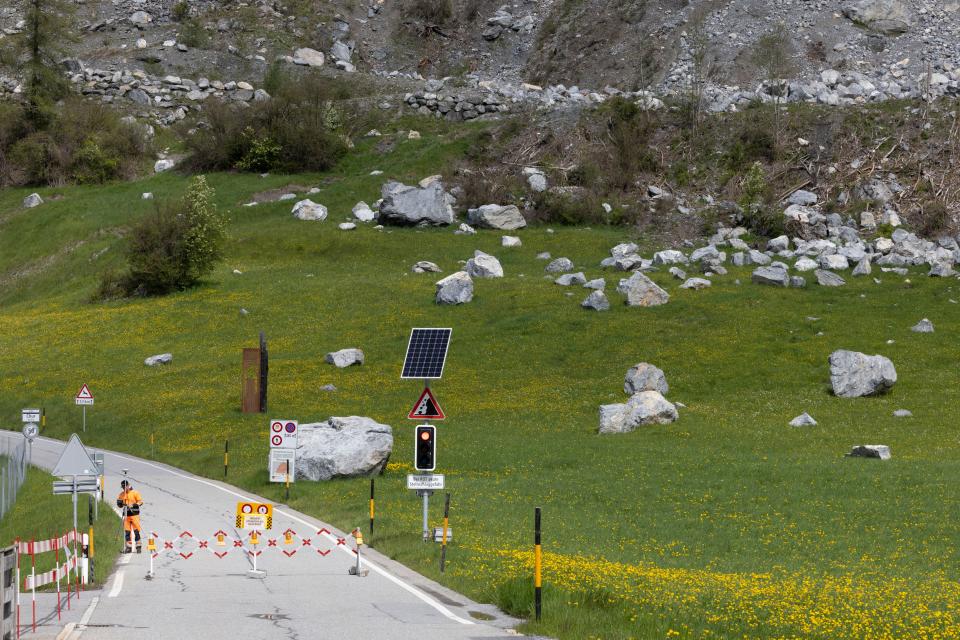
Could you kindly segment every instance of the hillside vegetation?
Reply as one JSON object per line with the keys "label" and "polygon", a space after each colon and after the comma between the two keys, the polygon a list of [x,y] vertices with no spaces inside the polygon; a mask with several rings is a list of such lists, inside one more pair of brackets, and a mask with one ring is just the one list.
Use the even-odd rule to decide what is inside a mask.
{"label": "hillside vegetation", "polygon": [[[394,455],[379,480],[375,548],[469,595],[529,616],[532,604],[532,523],[534,506],[543,507],[546,601],[543,621],[524,630],[566,638],[726,637],[913,638],[953,637],[960,632],[956,509],[960,506],[960,447],[954,434],[960,390],[956,280],[882,274],[838,288],[780,289],[751,285],[749,270],[734,268],[706,291],[680,290],[665,271],[651,276],[673,296],[666,306],[628,309],[611,290],[612,310],[601,314],[579,308],[586,289],[560,287],[544,277],[540,251],[568,257],[590,277],[606,277],[610,291],[620,275],[597,267],[616,242],[636,240],[645,254],[656,248],[650,237],[622,227],[533,227],[520,231],[522,248],[501,249],[499,232],[455,236],[451,229],[337,229],[357,200],[374,201],[385,178],[411,182],[449,167],[478,141],[484,125],[452,129],[417,124],[424,137],[383,147],[369,139],[327,173],[284,176],[208,174],[218,208],[229,218],[225,260],[199,288],[159,298],[91,303],[103,271],[122,266],[125,231],[152,207],[139,194],[151,191],[157,199],[181,197],[188,179],[169,172],[139,182],[42,190],[45,206],[21,210],[22,190],[0,191],[0,413],[10,427],[21,406],[45,405],[50,437],[66,438],[81,425],[72,397],[87,382],[98,402],[88,413],[87,443],[161,460],[212,477],[221,477],[223,440],[231,440],[230,481],[281,501],[281,489],[266,484],[267,418],[282,416],[312,423],[334,415],[364,415],[394,426]],[[445,575],[437,572],[438,549],[419,540],[419,502],[404,486],[412,445],[406,414],[421,388],[398,377],[409,328],[416,326],[453,326],[453,342],[444,379],[432,385],[449,418],[440,428],[438,471],[447,474],[455,535]],[[597,435],[597,405],[623,401],[623,373],[639,361],[655,363],[668,375],[670,401],[682,403],[679,422],[616,436]],[[830,395],[827,357],[838,348],[885,354],[895,363],[900,381],[885,397],[849,400]],[[431,259],[449,274],[477,248],[500,257],[507,277],[476,282],[476,300],[458,308],[433,303],[435,275],[410,273],[413,262]],[[290,504],[349,530],[366,522],[367,479],[295,485]],[[263,329],[271,352],[269,415],[240,414],[240,348],[254,346]],[[296,221],[287,201],[240,206],[266,190],[304,191],[314,185],[331,214],[325,223]],[[323,362],[324,353],[348,346],[364,349],[366,364],[340,371]],[[843,458],[852,445],[889,444],[891,461]],[[786,423],[806,410],[820,425],[797,430]],[[173,352],[172,365],[148,369],[144,357]],[[922,317],[931,318],[937,332],[920,335],[909,330]],[[913,411],[913,418],[893,418],[899,407]]]}

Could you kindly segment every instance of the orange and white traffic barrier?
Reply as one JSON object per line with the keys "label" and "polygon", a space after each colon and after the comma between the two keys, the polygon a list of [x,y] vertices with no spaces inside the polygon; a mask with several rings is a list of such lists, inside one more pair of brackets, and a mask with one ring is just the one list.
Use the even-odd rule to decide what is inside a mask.
{"label": "orange and white traffic barrier", "polygon": [[[31,591],[31,626],[34,633],[36,632],[36,588],[56,582],[58,597],[57,613],[60,620],[62,604],[60,586],[61,580],[65,578],[68,592],[67,606],[70,607],[71,593],[71,569],[75,574],[78,591],[80,583],[80,564],[76,549],[77,535],[76,531],[70,531],[61,536],[44,540],[23,541],[18,539],[14,543],[17,553],[17,582],[18,586],[16,603],[17,609],[17,630],[19,638],[21,630],[21,609],[20,592]],[[36,554],[55,553],[55,565],[53,569],[41,574],[36,574]],[[21,556],[29,555],[31,560],[30,574],[22,579],[22,590],[21,587]],[[60,548],[65,551],[65,563],[60,563]],[[70,554],[69,547],[70,542],[74,543],[74,553]]]}

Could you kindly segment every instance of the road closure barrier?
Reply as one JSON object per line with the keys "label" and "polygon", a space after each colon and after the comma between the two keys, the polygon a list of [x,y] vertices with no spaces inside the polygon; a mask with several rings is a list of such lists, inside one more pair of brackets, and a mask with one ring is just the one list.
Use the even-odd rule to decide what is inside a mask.
{"label": "road closure barrier", "polygon": [[162,557],[182,561],[187,561],[209,554],[220,560],[239,556],[250,560],[256,565],[259,558],[266,555],[282,559],[310,557],[325,558],[338,546],[357,554],[356,544],[350,545],[347,535],[342,537],[325,528],[301,534],[291,528],[279,533],[267,533],[257,530],[244,531],[241,535],[219,530],[207,536],[198,535],[189,530],[164,536],[152,531],[147,538],[147,550],[150,555],[150,575],[153,576],[153,560]]}
{"label": "road closure barrier", "polygon": [[[21,541],[17,540],[14,545],[17,554],[16,565],[16,625],[18,639],[21,632],[21,593],[31,592],[31,607],[32,631],[36,633],[36,589],[53,583],[57,584],[57,616],[60,621],[62,608],[61,593],[61,582],[65,585],[67,594],[66,605],[69,611],[72,598],[79,598],[81,582],[86,583],[85,558],[81,558],[77,550],[78,543],[86,547],[86,534],[78,534],[74,529],[58,537],[42,540]],[[44,573],[36,573],[36,556],[49,553],[54,553],[54,568]],[[26,571],[26,559],[29,555],[29,574],[23,575]]]}

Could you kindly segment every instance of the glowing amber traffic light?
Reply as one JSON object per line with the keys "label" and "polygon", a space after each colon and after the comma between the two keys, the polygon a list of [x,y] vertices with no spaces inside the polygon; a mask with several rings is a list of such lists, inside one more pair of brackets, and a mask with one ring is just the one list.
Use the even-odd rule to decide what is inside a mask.
{"label": "glowing amber traffic light", "polygon": [[436,427],[432,425],[420,425],[416,427],[414,465],[415,469],[421,471],[433,471],[436,467]]}

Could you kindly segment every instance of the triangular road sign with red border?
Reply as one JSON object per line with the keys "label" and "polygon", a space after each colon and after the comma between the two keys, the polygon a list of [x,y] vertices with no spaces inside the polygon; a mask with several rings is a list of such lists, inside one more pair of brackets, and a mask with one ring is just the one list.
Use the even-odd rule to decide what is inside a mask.
{"label": "triangular road sign with red border", "polygon": [[408,415],[408,419],[415,420],[441,420],[445,419],[445,415],[436,399],[433,395],[429,387],[426,387],[420,397],[411,410]]}
{"label": "triangular road sign with red border", "polygon": [[93,395],[85,382],[76,396],[77,399],[93,399]]}

